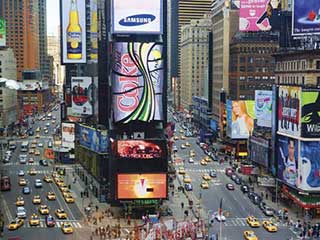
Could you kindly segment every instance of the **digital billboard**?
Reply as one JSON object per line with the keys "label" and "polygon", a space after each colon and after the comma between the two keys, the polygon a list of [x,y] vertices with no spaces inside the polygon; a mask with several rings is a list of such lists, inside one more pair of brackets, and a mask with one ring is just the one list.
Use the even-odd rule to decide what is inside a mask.
{"label": "digital billboard", "polygon": [[301,87],[291,86],[280,86],[278,96],[278,131],[294,136],[300,136],[300,109],[301,91]]}
{"label": "digital billboard", "polygon": [[302,137],[311,138],[319,138],[320,136],[320,91],[303,91],[301,94],[301,135]]}
{"label": "digital billboard", "polygon": [[0,47],[6,46],[6,23],[4,18],[0,17]]}
{"label": "digital billboard", "polygon": [[60,0],[61,17],[61,21],[62,51],[62,64],[75,63],[86,63],[86,8],[85,1],[69,0]]}
{"label": "digital billboard", "polygon": [[256,90],[255,93],[255,114],[257,121],[257,125],[263,127],[267,127],[271,128],[272,112],[272,91],[260,90]]}
{"label": "digital billboard", "polygon": [[284,136],[280,135],[278,135],[277,153],[278,165],[277,173],[278,179],[279,179],[286,184],[287,184],[293,187],[297,187],[298,179],[298,140]]}
{"label": "digital billboard", "polygon": [[319,34],[320,30],[320,23],[319,14],[320,2],[317,0],[293,0],[292,26],[292,35],[296,36],[298,35],[315,34]]}
{"label": "digital billboard", "polygon": [[61,127],[62,137],[62,146],[65,147],[70,148],[74,148],[75,136],[75,124],[73,123],[62,123],[62,129]]}
{"label": "digital billboard", "polygon": [[108,142],[108,138],[107,131],[105,130],[100,130],[86,126],[80,124],[79,127],[79,144],[93,151],[100,153],[105,153],[107,152]]}
{"label": "digital billboard", "polygon": [[163,19],[162,0],[112,0],[112,33],[142,34],[162,34],[163,30]]}
{"label": "digital billboard", "polygon": [[139,121],[148,122],[156,120],[163,120],[163,108],[162,104],[163,84],[164,78],[163,67],[162,44],[155,43],[129,42],[115,42],[113,46],[112,84],[113,117],[115,122],[120,122],[125,124],[134,121]]}
{"label": "digital billboard", "polygon": [[117,195],[118,199],[159,199],[157,198],[165,199],[167,196],[167,175],[164,173],[156,173],[152,174],[117,174]]}
{"label": "digital billboard", "polygon": [[166,155],[165,151],[164,142],[159,140],[158,141],[154,140],[155,141],[147,140],[120,140],[118,141],[117,142],[117,155],[119,158],[132,159],[157,159],[164,158]]}
{"label": "digital billboard", "polygon": [[267,168],[269,164],[269,141],[260,137],[252,136],[251,135],[250,142],[250,157],[252,161],[257,163]]}
{"label": "digital billboard", "polygon": [[72,112],[78,114],[88,115],[92,115],[93,101],[92,97],[93,95],[93,89],[92,78],[90,77],[73,77],[71,78],[72,98]]}
{"label": "digital billboard", "polygon": [[244,32],[261,31],[268,31],[273,28],[277,28],[278,22],[279,22],[280,2],[279,0],[258,0],[254,1],[250,0],[240,0],[239,21],[239,30]]}

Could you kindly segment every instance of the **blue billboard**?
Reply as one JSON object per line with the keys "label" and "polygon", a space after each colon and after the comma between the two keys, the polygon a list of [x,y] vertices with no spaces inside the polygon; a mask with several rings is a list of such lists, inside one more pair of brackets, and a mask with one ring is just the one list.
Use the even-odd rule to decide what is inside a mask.
{"label": "blue billboard", "polygon": [[108,144],[108,140],[107,131],[105,130],[100,130],[92,128],[87,126],[81,125],[79,125],[80,145],[81,145],[93,151],[100,153],[107,153]]}

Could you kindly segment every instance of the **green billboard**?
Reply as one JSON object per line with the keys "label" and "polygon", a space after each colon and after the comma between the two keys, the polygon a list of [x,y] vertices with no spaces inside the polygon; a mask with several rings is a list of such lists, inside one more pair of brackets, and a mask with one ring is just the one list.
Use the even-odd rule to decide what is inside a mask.
{"label": "green billboard", "polygon": [[307,138],[319,138],[320,136],[320,91],[316,91],[312,90],[314,91],[306,91],[302,92],[301,101],[301,136]]}
{"label": "green billboard", "polygon": [[0,47],[2,46],[6,46],[6,27],[5,20],[4,18],[0,18]]}

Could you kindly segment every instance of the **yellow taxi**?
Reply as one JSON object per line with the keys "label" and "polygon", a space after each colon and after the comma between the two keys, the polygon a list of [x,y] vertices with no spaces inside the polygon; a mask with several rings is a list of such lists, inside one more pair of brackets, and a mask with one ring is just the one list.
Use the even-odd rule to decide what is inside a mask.
{"label": "yellow taxi", "polygon": [[210,181],[211,179],[210,175],[207,173],[206,173],[202,175],[203,180]]}
{"label": "yellow taxi", "polygon": [[186,142],[185,145],[187,147],[191,147],[191,144],[188,142]]}
{"label": "yellow taxi", "polygon": [[69,189],[66,189],[62,191],[62,193],[63,197],[72,193],[71,192]]}
{"label": "yellow taxi", "polygon": [[203,158],[200,162],[200,164],[205,166],[206,164],[207,166],[207,161],[204,159]]}
{"label": "yellow taxi", "polygon": [[74,203],[75,201],[72,195],[70,194],[66,195],[65,194],[64,198],[67,203]]}
{"label": "yellow taxi", "polygon": [[56,183],[58,187],[63,186],[65,185],[64,181],[61,179],[60,179],[56,181]]}
{"label": "yellow taxi", "polygon": [[29,148],[29,154],[34,154],[35,152],[35,150],[31,148],[30,150]]}
{"label": "yellow taxi", "polygon": [[51,183],[53,181],[52,178],[46,175],[43,177],[43,180],[48,183]]}
{"label": "yellow taxi", "polygon": [[35,149],[37,147],[36,143],[32,143],[31,146],[32,149]]}
{"label": "yellow taxi", "polygon": [[37,133],[40,132],[41,128],[39,126],[36,130]]}
{"label": "yellow taxi", "polygon": [[64,191],[64,190],[68,189],[67,185],[65,184],[59,186],[60,191]]}
{"label": "yellow taxi", "polygon": [[191,157],[195,157],[196,155],[194,151],[195,150],[190,150],[189,155]]}
{"label": "yellow taxi", "polygon": [[184,167],[179,167],[178,172],[179,174],[184,175],[186,173]]}
{"label": "yellow taxi", "polygon": [[55,193],[50,191],[50,192],[47,193],[47,199],[50,200],[55,200],[56,198],[56,197]]}
{"label": "yellow taxi", "polygon": [[40,154],[40,151],[38,150],[36,150],[34,154],[37,156],[41,155]]}
{"label": "yellow taxi", "polygon": [[16,219],[12,220],[8,226],[7,225],[8,230],[15,230],[19,228],[24,225],[24,220],[22,219]]}
{"label": "yellow taxi", "polygon": [[40,218],[37,214],[34,213],[30,216],[29,221],[29,225],[32,226],[36,226],[40,225]]}
{"label": "yellow taxi", "polygon": [[33,195],[32,203],[35,204],[41,204],[41,199],[40,195],[35,195],[34,197]]}
{"label": "yellow taxi", "polygon": [[40,214],[44,215],[49,214],[49,209],[47,205],[40,205],[38,209],[39,209]]}
{"label": "yellow taxi", "polygon": [[200,186],[201,186],[202,189],[208,189],[209,187],[209,183],[206,181],[202,181]]}
{"label": "yellow taxi", "polygon": [[258,238],[255,234],[254,231],[249,231],[251,230],[247,231],[244,231],[244,239],[247,240],[258,240]]}
{"label": "yellow taxi", "polygon": [[181,140],[185,140],[186,138],[186,137],[182,135],[180,138]]}
{"label": "yellow taxi", "polygon": [[65,222],[61,224],[61,229],[64,234],[71,234],[73,233],[73,229],[71,223],[67,222]]}
{"label": "yellow taxi", "polygon": [[24,200],[22,196],[18,196],[16,200],[16,206],[24,206]]}
{"label": "yellow taxi", "polygon": [[211,162],[211,158],[208,156],[207,156],[204,158],[206,162]]}
{"label": "yellow taxi", "polygon": [[29,173],[29,175],[36,175],[36,170],[33,168],[32,168],[28,171]]}
{"label": "yellow taxi", "polygon": [[174,136],[174,140],[179,140],[179,137],[178,136]]}
{"label": "yellow taxi", "polygon": [[35,138],[38,138],[36,139],[40,138],[40,134],[38,134],[40,133],[36,134]]}
{"label": "yellow taxi", "polygon": [[191,183],[192,181],[190,177],[191,176],[185,175],[183,179],[183,182],[186,183]]}
{"label": "yellow taxi", "polygon": [[27,184],[26,179],[22,178],[20,178],[19,181],[19,185],[22,186],[26,186]]}
{"label": "yellow taxi", "polygon": [[253,216],[248,216],[246,219],[247,223],[252,227],[260,227],[260,224],[258,220]]}
{"label": "yellow taxi", "polygon": [[67,214],[66,213],[63,209],[59,208],[55,210],[55,215],[56,215],[58,219],[66,219],[67,218]]}
{"label": "yellow taxi", "polygon": [[273,222],[269,221],[263,221],[263,222],[262,224],[265,229],[269,232],[277,232],[278,228],[277,230],[277,227]]}

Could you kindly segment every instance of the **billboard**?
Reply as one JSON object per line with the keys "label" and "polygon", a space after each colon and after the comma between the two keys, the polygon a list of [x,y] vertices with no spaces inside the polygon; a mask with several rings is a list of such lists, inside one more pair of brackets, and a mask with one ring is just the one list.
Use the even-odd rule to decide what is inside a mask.
{"label": "billboard", "polygon": [[252,161],[257,163],[267,168],[269,164],[269,141],[263,138],[254,136],[251,136],[250,141],[250,157]]}
{"label": "billboard", "polygon": [[302,92],[301,95],[301,135],[302,137],[311,138],[319,138],[320,136],[320,91],[309,91],[307,92]]}
{"label": "billboard", "polygon": [[20,89],[18,90],[23,91],[38,91],[45,90],[49,88],[48,83],[46,82],[35,80],[24,80],[24,81],[19,83]]}
{"label": "billboard", "polygon": [[118,199],[155,199],[160,198],[165,199],[167,196],[167,175],[164,173],[156,173],[152,174],[117,174],[117,195]]}
{"label": "billboard", "polygon": [[155,141],[147,140],[119,140],[117,143],[117,155],[119,158],[132,159],[156,159],[165,158],[166,154],[165,150],[164,143],[165,142],[157,140],[159,141],[153,140]]}
{"label": "billboard", "polygon": [[72,112],[78,114],[88,115],[92,115],[93,105],[93,98],[92,100],[93,93],[93,89],[92,81],[91,77],[72,77],[71,81],[72,95]]}
{"label": "billboard", "polygon": [[320,30],[320,23],[319,14],[320,2],[317,0],[293,0],[292,26],[292,35],[297,36],[297,35],[314,34],[319,34]]}
{"label": "billboard", "polygon": [[255,108],[255,101],[251,100],[244,100],[234,101],[228,100],[227,103],[227,113],[228,133],[229,137],[233,139],[248,139],[251,134],[252,134],[254,126],[255,111],[254,106]]}
{"label": "billboard", "polygon": [[156,120],[163,120],[162,98],[164,77],[163,68],[162,44],[150,42],[151,43],[133,42],[117,42],[113,44],[113,55],[112,78],[112,95],[113,117],[115,122],[128,123],[132,121],[139,121],[148,122]]}
{"label": "billboard", "polygon": [[65,147],[70,148],[74,148],[75,136],[75,124],[71,123],[62,123],[62,146]]}
{"label": "billboard", "polygon": [[280,180],[286,184],[287,184],[293,187],[297,187],[298,179],[298,140],[284,136],[280,135],[278,135],[278,143],[277,150],[278,166],[277,175]]}
{"label": "billboard", "polygon": [[146,0],[112,0],[112,33],[142,34],[162,34],[163,30],[163,14],[162,9],[163,5],[162,0],[152,0],[154,1]]}
{"label": "billboard", "polygon": [[100,130],[86,126],[82,125],[79,125],[79,141],[80,145],[84,146],[92,151],[100,153],[107,153],[108,141],[107,131],[105,130]]}
{"label": "billboard", "polygon": [[274,28],[278,28],[277,24],[279,24],[280,0],[261,0],[257,1],[247,0],[240,0],[239,25],[239,30],[244,32],[253,31],[268,31]]}
{"label": "billboard", "polygon": [[299,164],[299,189],[313,191],[319,191],[320,189],[320,157],[319,159],[320,153],[320,142],[318,141],[312,141],[308,142],[304,141],[301,141],[301,146]]}
{"label": "billboard", "polygon": [[5,19],[1,17],[0,20],[0,47],[6,46],[6,24]]}
{"label": "billboard", "polygon": [[300,136],[300,109],[301,91],[301,87],[291,86],[279,86],[278,105],[278,131],[294,136]]}
{"label": "billboard", "polygon": [[255,93],[255,114],[257,121],[257,125],[263,127],[267,127],[271,128],[272,112],[272,91],[260,90],[256,90]]}
{"label": "billboard", "polygon": [[97,62],[98,56],[98,23],[97,4],[97,0],[90,0],[90,56],[89,54],[90,58],[89,59],[93,62]]}
{"label": "billboard", "polygon": [[62,43],[62,64],[75,63],[86,63],[86,8],[85,1],[69,0],[60,0],[61,21],[62,25],[61,29]]}

